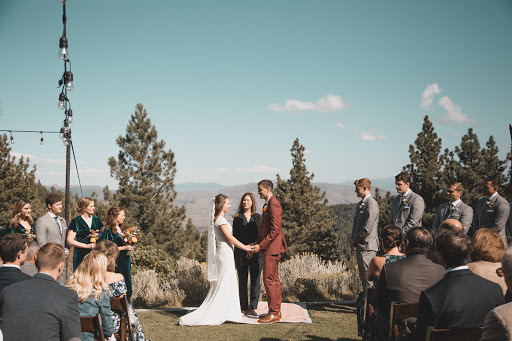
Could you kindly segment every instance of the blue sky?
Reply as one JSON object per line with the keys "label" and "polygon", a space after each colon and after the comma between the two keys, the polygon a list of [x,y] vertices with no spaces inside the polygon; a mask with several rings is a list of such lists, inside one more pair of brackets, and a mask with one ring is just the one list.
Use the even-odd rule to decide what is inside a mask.
{"label": "blue sky", "polygon": [[[315,181],[338,183],[353,178],[383,178],[395,175],[408,161],[408,148],[420,130],[424,114],[430,115],[445,148],[454,148],[470,126],[474,128],[482,144],[493,134],[503,157],[510,146],[508,124],[512,123],[510,100],[512,93],[512,2],[508,1],[251,1],[203,1],[67,0],[67,30],[75,87],[68,95],[74,112],[73,138],[82,184],[116,186],[116,181],[110,177],[106,159],[119,153],[114,139],[123,134],[137,103],[143,103],[160,136],[176,154],[177,168],[176,182],[216,182],[229,186],[275,177],[276,172],[287,178],[291,164],[290,148],[296,136],[307,149],[307,168],[315,174]],[[58,95],[57,82],[63,71],[63,64],[57,57],[59,39],[62,34],[62,6],[55,0],[0,0],[0,109],[0,129],[59,131],[64,114],[57,109]],[[56,135],[45,135],[43,146],[39,144],[40,135],[14,133],[13,155],[29,155],[38,168],[37,175],[43,184],[64,184],[65,148]],[[74,172],[70,183],[79,183]]]}

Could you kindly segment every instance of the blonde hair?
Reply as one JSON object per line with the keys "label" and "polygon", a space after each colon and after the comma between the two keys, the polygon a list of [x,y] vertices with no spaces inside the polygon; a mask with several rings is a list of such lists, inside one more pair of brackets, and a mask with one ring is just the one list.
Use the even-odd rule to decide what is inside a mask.
{"label": "blonde hair", "polygon": [[77,211],[79,215],[83,214],[84,213],[86,208],[90,205],[91,202],[94,202],[94,200],[88,197],[84,197],[78,200]]}
{"label": "blonde hair", "polygon": [[77,269],[68,282],[67,286],[77,293],[80,302],[84,302],[88,297],[92,295],[94,299],[99,300],[99,295],[104,291],[109,292],[109,287],[106,281],[106,276],[108,260],[106,256],[98,252],[92,252],[85,256],[82,262]]}
{"label": "blonde hair", "polygon": [[359,179],[354,182],[354,185],[358,187],[365,187],[369,190],[371,190],[372,185],[370,180],[367,178],[361,178],[363,179]]}
{"label": "blonde hair", "polygon": [[94,247],[93,252],[97,252],[103,254],[107,257],[108,262],[107,269],[109,271],[115,271],[116,261],[118,257],[120,252],[118,246],[113,242],[109,240],[102,240],[98,242]]}

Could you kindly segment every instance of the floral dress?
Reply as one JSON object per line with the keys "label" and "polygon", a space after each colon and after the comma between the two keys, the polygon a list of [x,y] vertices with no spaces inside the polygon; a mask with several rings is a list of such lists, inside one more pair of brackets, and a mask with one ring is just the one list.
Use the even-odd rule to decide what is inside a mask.
{"label": "floral dress", "polygon": [[[98,231],[103,225],[100,219],[96,216],[92,216],[91,229],[84,220],[80,215],[71,221],[68,229],[77,233],[75,237],[77,241],[85,244],[89,244],[91,243],[89,235],[90,235],[92,230]],[[82,261],[87,254],[92,251],[89,249],[80,248],[74,247],[73,264],[73,271],[75,271]]]}
{"label": "floral dress", "polygon": [[[133,336],[134,341],[145,341],[146,339],[143,332],[138,319],[133,308],[129,302],[128,305],[128,312],[131,324]],[[127,290],[126,285],[124,279],[113,283],[109,285],[110,288],[109,297],[112,298],[120,296],[126,294]],[[113,312],[114,329],[118,333],[120,326],[121,316],[115,312]]]}

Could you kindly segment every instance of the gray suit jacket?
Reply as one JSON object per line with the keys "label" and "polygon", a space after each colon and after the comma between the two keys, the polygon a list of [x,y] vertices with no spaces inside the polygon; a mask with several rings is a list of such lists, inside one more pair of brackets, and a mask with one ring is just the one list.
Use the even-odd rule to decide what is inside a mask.
{"label": "gray suit jacket", "polygon": [[379,207],[377,201],[370,196],[365,202],[360,201],[357,205],[355,214],[353,227],[351,235],[351,239],[353,240],[357,251],[378,251],[378,229]]}
{"label": "gray suit jacket", "polygon": [[[61,224],[62,228],[62,234],[57,223],[48,211],[46,214],[37,219],[35,224],[36,236],[37,241],[40,247],[50,242],[54,242],[58,243],[64,247],[67,252],[68,250],[66,247],[67,227],[66,220],[59,216],[59,220]],[[67,265],[65,265],[64,269],[61,275],[58,280],[59,283],[64,284],[67,277]]]}
{"label": "gray suit jacket", "polygon": [[483,197],[478,200],[474,216],[473,227],[473,231],[475,234],[477,230],[481,228],[489,228],[494,230],[499,233],[506,242],[506,232],[505,228],[510,212],[510,204],[504,198],[497,194],[493,199],[489,205],[486,205],[486,197]]}
{"label": "gray suit jacket", "polygon": [[47,274],[38,273],[28,280],[16,283],[6,288],[0,295],[0,326],[5,340],[39,340],[43,341],[81,340],[81,333],[78,298],[77,294],[71,290],[62,286]]}
{"label": "gray suit jacket", "polygon": [[512,238],[512,198],[511,198],[509,199],[508,200],[510,209],[509,216],[506,226],[506,233],[507,239]]}
{"label": "gray suit jacket", "polygon": [[438,207],[433,225],[434,236],[437,236],[439,227],[441,223],[445,220],[450,219],[455,219],[459,221],[462,225],[465,233],[467,234],[470,228],[473,221],[473,210],[470,206],[461,201],[457,205],[455,210],[450,211],[450,207],[451,203],[447,202],[442,204]]}
{"label": "gray suit jacket", "polygon": [[490,311],[486,316],[484,321],[483,332],[481,337],[481,341],[493,341],[512,340],[512,303],[508,303],[497,307]]}
{"label": "gray suit jacket", "polygon": [[411,227],[422,226],[422,219],[424,212],[425,205],[422,197],[412,191],[403,199],[406,200],[402,203],[399,195],[392,201],[389,219],[389,223],[402,229],[404,235]]}

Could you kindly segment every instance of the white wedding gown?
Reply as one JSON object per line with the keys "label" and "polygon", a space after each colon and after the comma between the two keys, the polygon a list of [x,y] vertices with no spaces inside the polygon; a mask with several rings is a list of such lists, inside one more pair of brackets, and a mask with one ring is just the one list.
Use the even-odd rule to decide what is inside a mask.
{"label": "white wedding gown", "polygon": [[219,226],[227,224],[232,234],[232,227],[224,217],[219,217],[215,222],[214,226],[217,243],[216,254],[215,258],[217,271],[216,276],[216,281],[211,282],[209,291],[204,301],[198,309],[181,317],[179,321],[179,325],[218,325],[227,321],[238,322],[242,322],[242,316],[240,306],[233,250],[234,246],[228,242]]}

